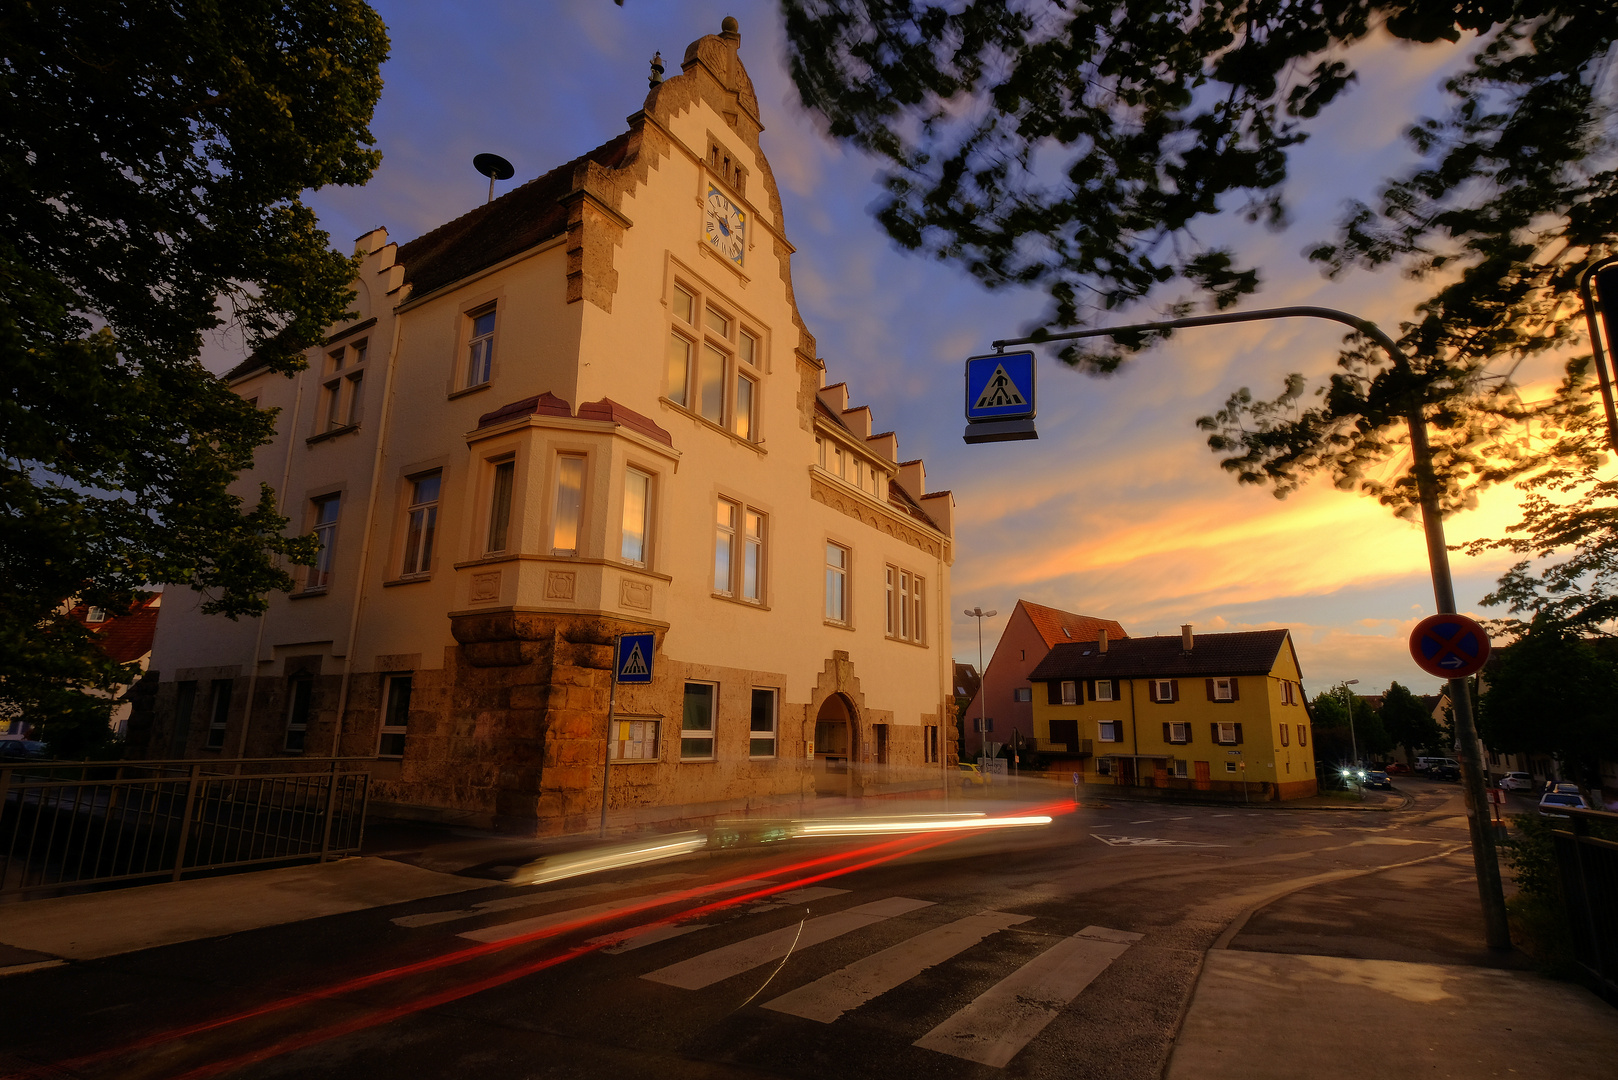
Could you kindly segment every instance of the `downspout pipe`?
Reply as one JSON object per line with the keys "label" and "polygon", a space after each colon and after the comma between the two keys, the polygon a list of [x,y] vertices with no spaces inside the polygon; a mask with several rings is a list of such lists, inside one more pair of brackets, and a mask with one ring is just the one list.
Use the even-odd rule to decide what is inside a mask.
{"label": "downspout pipe", "polygon": [[366,507],[359,565],[347,635],[333,735],[329,757],[338,757],[351,683],[353,664],[366,588],[379,483],[386,456],[386,448],[392,413],[394,379],[402,335],[402,318],[396,307],[393,313],[392,339],[384,376],[382,405]]}

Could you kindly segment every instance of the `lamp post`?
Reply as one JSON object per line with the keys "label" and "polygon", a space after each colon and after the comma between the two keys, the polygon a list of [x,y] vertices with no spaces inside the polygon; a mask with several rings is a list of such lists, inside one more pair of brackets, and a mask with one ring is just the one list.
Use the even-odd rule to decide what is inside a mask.
{"label": "lamp post", "polygon": [[980,759],[986,749],[986,724],[987,672],[983,659],[982,631],[983,620],[998,615],[996,610],[983,611],[979,606],[962,612],[967,616],[977,619],[980,684],[979,696],[980,700]]}
{"label": "lamp post", "polygon": [[1348,687],[1359,683],[1359,679],[1344,680],[1341,685],[1351,738],[1351,752],[1350,775],[1358,779],[1358,771],[1357,740],[1354,729],[1352,715],[1352,702],[1353,696]]}
{"label": "lamp post", "polygon": [[[1340,310],[1311,306],[1287,307],[1189,317],[1164,321],[998,340],[991,343],[998,352],[1011,345],[1044,343],[1133,333],[1303,317],[1322,319],[1347,325],[1379,346],[1387,355],[1398,375],[1413,384],[1411,364],[1396,341],[1373,322]],[[1442,522],[1439,485],[1434,469],[1423,403],[1412,395],[1404,404],[1437,611],[1448,615],[1457,611]],[[1493,832],[1474,814],[1467,815],[1475,870],[1489,948],[1504,949],[1512,947]],[[1462,758],[1462,779],[1474,807],[1484,806],[1486,798],[1482,775],[1476,763],[1481,760],[1481,747],[1473,714],[1470,692],[1465,679],[1450,679],[1449,684],[1458,741],[1466,748]],[[1604,325],[1609,319],[1605,305],[1602,312]]]}

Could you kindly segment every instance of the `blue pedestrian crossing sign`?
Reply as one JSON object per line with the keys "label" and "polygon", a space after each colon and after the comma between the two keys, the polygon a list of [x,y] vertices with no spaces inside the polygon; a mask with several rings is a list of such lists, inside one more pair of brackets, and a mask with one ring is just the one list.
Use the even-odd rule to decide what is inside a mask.
{"label": "blue pedestrian crossing sign", "polygon": [[615,664],[615,680],[621,684],[650,684],[652,680],[653,656],[655,645],[655,634],[651,633],[621,635],[618,641]]}
{"label": "blue pedestrian crossing sign", "polygon": [[1035,417],[1035,359],[1032,351],[972,357],[967,361],[965,411],[966,420],[974,422],[1023,419]]}

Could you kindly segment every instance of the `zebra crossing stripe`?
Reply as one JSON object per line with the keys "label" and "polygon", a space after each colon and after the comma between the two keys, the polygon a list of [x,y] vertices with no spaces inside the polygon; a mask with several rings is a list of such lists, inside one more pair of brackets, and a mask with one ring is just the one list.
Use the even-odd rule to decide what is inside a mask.
{"label": "zebra crossing stripe", "polygon": [[828,1024],[846,1013],[978,943],[995,932],[1031,920],[1033,916],[987,911],[932,929],[764,1003],[765,1008]]}
{"label": "zebra crossing stripe", "polygon": [[1003,1067],[1053,1020],[1058,1013],[1141,935],[1099,927],[1091,927],[1056,944],[995,985],[912,1045],[995,1067]]}
{"label": "zebra crossing stripe", "polygon": [[719,948],[643,975],[643,979],[690,990],[701,989],[786,956],[790,950],[806,948],[898,915],[930,906],[933,902],[897,897],[892,897],[805,921],[802,925],[792,925]]}

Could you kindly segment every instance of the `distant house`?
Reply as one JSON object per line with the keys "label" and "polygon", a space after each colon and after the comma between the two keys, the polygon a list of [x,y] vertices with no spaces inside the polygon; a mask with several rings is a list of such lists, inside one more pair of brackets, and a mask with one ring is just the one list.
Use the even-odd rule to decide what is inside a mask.
{"label": "distant house", "polygon": [[1078,774],[1083,782],[1123,786],[1248,793],[1254,799],[1287,800],[1316,794],[1311,732],[1297,657],[1287,629],[1194,636],[1188,624],[1179,636],[1156,636],[1112,641],[1108,637],[1057,644],[1028,674],[1037,689],[1033,706],[1038,751],[1055,759],[1054,769]]}
{"label": "distant house", "polygon": [[[82,604],[75,605],[70,611],[71,617],[80,622],[95,634],[98,646],[113,662],[121,664],[138,663],[142,675],[148,670],[162,599],[161,592],[141,595],[126,614],[113,616],[104,609]],[[121,736],[126,732],[132,706],[125,696],[133,685],[134,681],[117,691],[118,702],[113,709],[109,723],[114,732]]]}
{"label": "distant house", "polygon": [[1120,623],[1052,608],[1019,599],[985,670],[982,685],[974,690],[965,720],[967,751],[977,753],[983,737],[979,718],[986,718],[993,723],[987,741],[1003,743],[1012,741],[1012,731],[1018,731],[1025,744],[1034,738],[1033,691],[1028,675],[1057,644],[1095,640],[1103,630],[1114,641],[1128,637]]}

